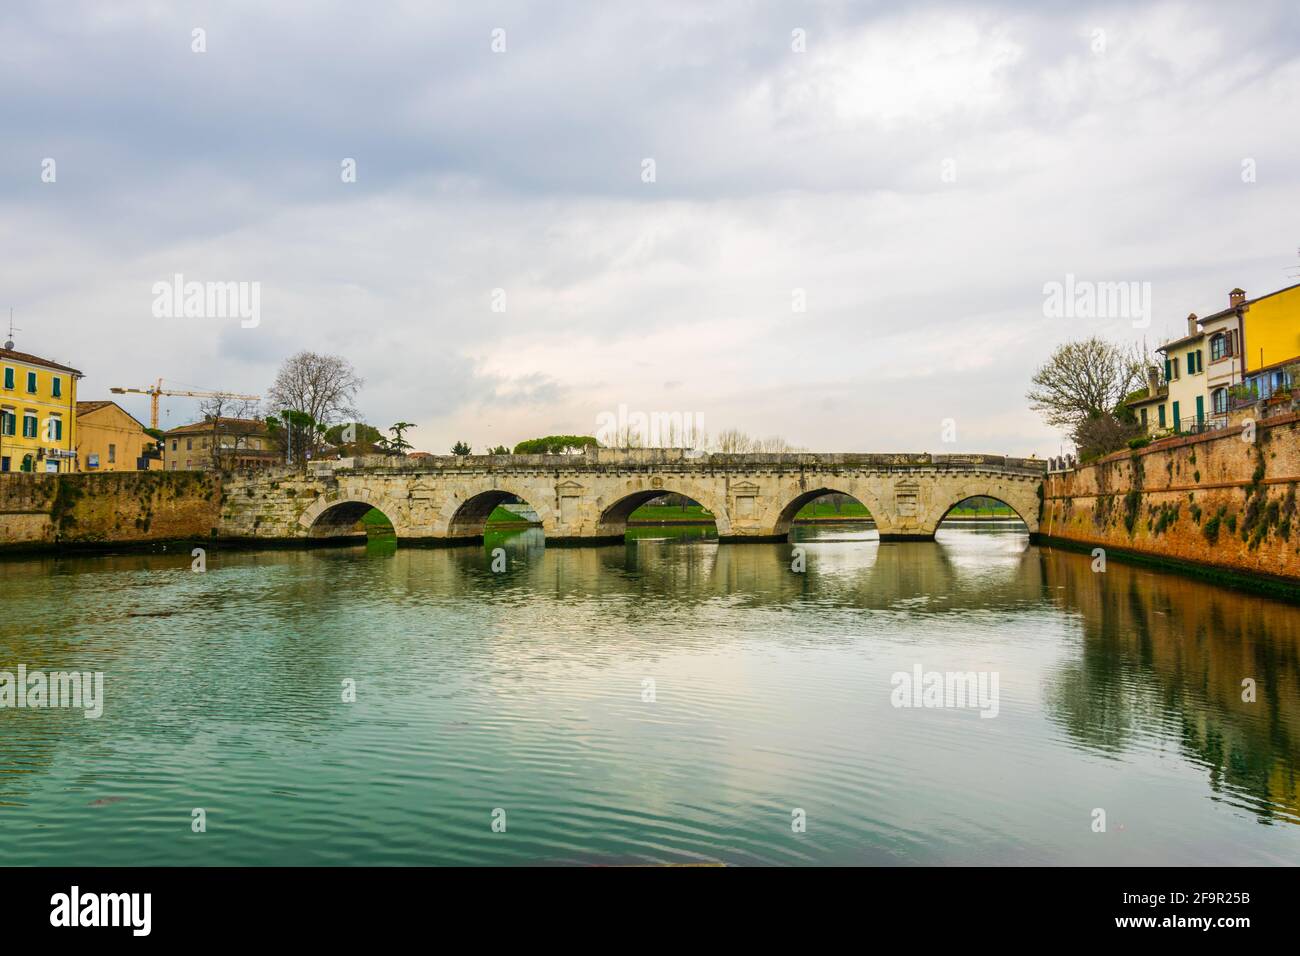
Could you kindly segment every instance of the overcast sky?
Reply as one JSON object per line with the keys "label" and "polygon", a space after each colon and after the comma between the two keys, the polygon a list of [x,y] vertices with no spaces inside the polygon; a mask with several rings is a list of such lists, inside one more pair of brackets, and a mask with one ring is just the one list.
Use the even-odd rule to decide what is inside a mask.
{"label": "overcast sky", "polygon": [[[598,414],[619,409],[698,413],[711,433],[731,426],[819,451],[969,451],[1056,454],[1061,438],[1025,406],[1027,379],[1056,343],[1093,334],[1154,345],[1183,328],[1187,312],[1217,312],[1237,284],[1254,296],[1300,281],[1300,29],[1293,2],[1237,4],[965,4],[605,3],[7,3],[0,25],[0,307],[14,307],[17,347],[82,369],[81,398],[151,382],[265,393],[282,358],[301,348],[345,354],[367,380],[359,405],[370,423],[413,422],[415,447],[445,454],[457,438],[482,448],[548,433],[594,433]],[[155,318],[153,284],[179,273],[188,281],[260,282],[260,324],[245,329],[237,318]],[[1152,323],[1045,316],[1044,283],[1078,279],[1151,283]],[[196,401],[167,399],[164,428],[194,419]],[[343,182],[344,160],[356,160],[356,182]],[[121,402],[147,420],[147,399]],[[492,311],[494,289],[505,290],[505,312]],[[941,441],[949,417],[958,440]]]}

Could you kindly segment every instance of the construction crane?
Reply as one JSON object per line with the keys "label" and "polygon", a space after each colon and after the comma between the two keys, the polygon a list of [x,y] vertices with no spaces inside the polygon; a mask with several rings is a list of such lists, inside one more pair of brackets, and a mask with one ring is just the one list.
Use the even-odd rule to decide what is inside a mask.
{"label": "construction crane", "polygon": [[156,384],[145,388],[111,387],[110,392],[114,394],[148,394],[151,398],[151,427],[157,430],[159,423],[159,396],[174,396],[204,398],[222,397],[238,400],[260,401],[260,396],[234,393],[211,391],[163,389],[163,379],[159,378]]}

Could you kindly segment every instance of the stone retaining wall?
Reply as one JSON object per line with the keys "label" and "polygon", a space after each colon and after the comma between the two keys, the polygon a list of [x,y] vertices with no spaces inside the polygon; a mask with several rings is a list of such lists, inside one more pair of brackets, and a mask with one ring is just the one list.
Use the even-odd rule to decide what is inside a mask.
{"label": "stone retaining wall", "polygon": [[126,545],[168,540],[210,538],[217,527],[220,508],[221,485],[219,477],[206,473],[149,471],[94,474],[39,474],[7,473],[0,476],[0,550],[17,551],[64,547]]}
{"label": "stone retaining wall", "polygon": [[1300,579],[1300,516],[1296,516],[1296,487],[1300,480],[1300,414],[1289,413],[1256,424],[1252,438],[1242,422],[1222,431],[1164,441],[1135,451],[1115,454],[1073,471],[1051,474],[1045,479],[1040,531],[1045,539],[1124,550],[1148,556],[1289,579]]}

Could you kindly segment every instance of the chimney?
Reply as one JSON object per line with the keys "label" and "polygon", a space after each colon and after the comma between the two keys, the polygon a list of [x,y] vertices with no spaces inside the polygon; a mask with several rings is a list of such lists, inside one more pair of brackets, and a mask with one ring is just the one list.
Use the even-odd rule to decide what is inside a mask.
{"label": "chimney", "polygon": [[1195,313],[1191,313],[1187,318],[1187,327],[1189,336],[1193,336],[1197,334],[1197,317]]}
{"label": "chimney", "polygon": [[1230,291],[1229,295],[1230,303],[1230,308],[1235,308],[1243,304],[1247,293],[1239,287]]}
{"label": "chimney", "polygon": [[1157,366],[1147,366],[1147,375],[1148,397],[1154,397],[1158,394],[1160,371]]}

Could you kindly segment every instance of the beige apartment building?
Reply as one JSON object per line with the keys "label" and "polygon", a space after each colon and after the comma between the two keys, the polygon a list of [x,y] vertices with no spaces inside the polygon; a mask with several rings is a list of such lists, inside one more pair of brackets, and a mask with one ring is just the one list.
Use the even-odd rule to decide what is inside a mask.
{"label": "beige apartment building", "polygon": [[269,466],[279,463],[281,456],[272,446],[266,422],[250,419],[222,419],[218,422],[208,419],[164,432],[163,467],[167,470],[185,470],[238,469]]}

